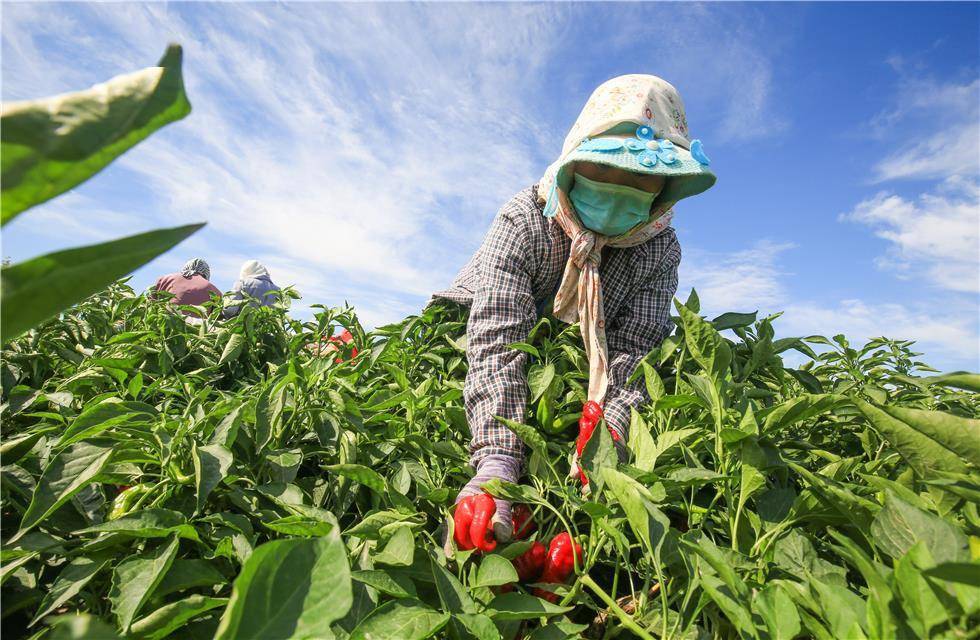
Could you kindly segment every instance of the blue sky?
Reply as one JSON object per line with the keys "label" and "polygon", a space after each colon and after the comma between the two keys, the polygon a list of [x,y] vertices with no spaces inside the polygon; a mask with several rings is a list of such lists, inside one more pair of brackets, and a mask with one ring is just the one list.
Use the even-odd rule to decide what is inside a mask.
{"label": "blue sky", "polygon": [[318,3],[4,4],[2,8],[2,99],[19,100],[82,89],[115,75],[155,64],[169,40],[183,44],[191,116],[154,134],[86,184],[16,219],[3,231],[3,255],[19,260],[39,253],[194,221],[208,221],[208,228],[135,274],[139,288],[195,255],[209,259],[217,286],[229,289],[243,260],[254,257],[266,263],[277,283],[296,285],[304,297],[300,305],[353,303],[368,326],[393,321],[418,310],[430,292],[445,286],[478,245],[495,212],[511,195],[539,179],[594,86],[622,73],[652,73],[673,82],[684,98],[692,135],[703,140],[719,182],[710,191],[677,205],[675,223],[683,248],[680,296],[696,286],[708,315],[729,311],[785,312],[776,325],[779,336],[845,333],[856,342],[878,335],[913,340],[937,368],[980,370],[980,238],[980,7],[977,3],[691,4],[324,4]]}

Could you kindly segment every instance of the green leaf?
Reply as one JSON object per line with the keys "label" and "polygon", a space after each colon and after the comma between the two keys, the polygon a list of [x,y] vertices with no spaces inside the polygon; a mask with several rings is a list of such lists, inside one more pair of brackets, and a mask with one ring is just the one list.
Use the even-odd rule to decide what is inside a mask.
{"label": "green leaf", "polygon": [[791,640],[801,633],[800,620],[795,604],[783,588],[778,585],[768,585],[756,593],[752,601],[752,610],[761,616],[766,626],[771,640]]}
{"label": "green leaf", "polygon": [[396,522],[401,522],[409,519],[414,516],[391,510],[384,510],[370,513],[359,522],[343,533],[346,536],[352,536],[371,539],[378,539],[381,528]]}
{"label": "green leaf", "polygon": [[617,502],[623,509],[636,538],[646,550],[647,555],[659,563],[661,545],[669,528],[669,520],[653,503],[652,497],[647,489],[637,481],[622,473],[611,468],[604,468],[602,472],[606,485],[612,492]]}
{"label": "green leaf", "polygon": [[605,469],[615,469],[618,462],[618,455],[616,447],[604,420],[601,420],[594,430],[583,450],[581,459],[579,463],[588,474],[589,478],[595,482],[596,486],[591,488],[597,493],[601,491],[605,483],[604,477],[600,472]]}
{"label": "green leaf", "polygon": [[196,502],[196,514],[201,512],[211,492],[227,474],[233,462],[234,457],[231,451],[221,444],[215,444],[199,447],[195,441],[192,448],[192,452],[195,474]]}
{"label": "green leaf", "polygon": [[711,323],[717,331],[721,331],[727,329],[745,327],[752,325],[756,320],[758,311],[750,313],[727,312],[715,318]]}
{"label": "green leaf", "polygon": [[76,493],[91,482],[104,468],[113,456],[113,447],[100,446],[86,442],[82,442],[72,445],[57,455],[45,468],[36,486],[29,506],[21,522],[21,530],[25,531],[41,522]]}
{"label": "green leaf", "polygon": [[[933,476],[933,470],[957,473],[966,473],[968,469],[963,459],[970,460],[976,445],[978,422],[941,413],[909,410],[897,411],[893,408],[880,408],[853,397],[853,402],[870,423],[898,452],[921,478],[928,479]],[[974,443],[967,442],[972,436]],[[906,418],[913,422],[906,422]]]}
{"label": "green leaf", "polygon": [[966,462],[976,468],[980,468],[980,420],[966,418],[939,411],[931,411],[895,406],[884,406],[882,410],[954,453]]}
{"label": "green leaf", "polygon": [[326,535],[333,529],[334,525],[316,518],[300,515],[292,515],[280,518],[269,521],[262,522],[263,526],[273,531],[289,536],[312,537],[318,537]]}
{"label": "green leaf", "polygon": [[434,635],[448,623],[451,614],[435,611],[416,599],[401,599],[388,602],[371,613],[351,633],[350,640],[420,640]]}
{"label": "green leaf", "polygon": [[726,340],[718,334],[717,330],[698,315],[697,311],[675,302],[675,305],[679,311],[684,330],[685,342],[688,350],[696,362],[715,380],[723,377],[731,362],[732,357],[731,350]]}
{"label": "green leaf", "polygon": [[119,637],[113,629],[98,618],[87,614],[69,614],[49,619],[52,632],[45,636],[45,640],[119,640]]}
{"label": "green leaf", "polygon": [[95,558],[85,557],[77,557],[63,568],[58,577],[46,591],[43,599],[29,626],[33,626],[42,618],[78,594],[93,577],[106,566],[109,561],[108,557]]}
{"label": "green leaf", "polygon": [[970,559],[967,538],[955,525],[933,514],[914,507],[890,491],[886,491],[885,504],[871,524],[871,539],[876,546],[896,560],[906,555],[916,542],[921,542],[938,563],[966,561]]}
{"label": "green leaf", "polygon": [[744,595],[738,595],[732,592],[731,588],[716,575],[711,574],[702,567],[701,581],[705,592],[737,629],[743,637],[759,638],[752,620],[751,613],[746,605],[747,601]]}
{"label": "green leaf", "polygon": [[484,614],[472,614],[458,613],[453,616],[453,620],[460,623],[478,640],[501,640],[501,634],[491,618]]}
{"label": "green leaf", "polygon": [[899,375],[893,375],[892,377],[907,383],[922,387],[926,387],[932,385],[952,387],[974,392],[980,393],[980,374],[962,371],[958,371],[936,376],[918,378]]}
{"label": "green leaf", "polygon": [[907,554],[895,563],[894,572],[894,580],[904,610],[908,615],[909,623],[921,638],[931,637],[931,629],[951,618],[951,614],[947,612],[939,598],[923,575],[919,565],[931,566],[933,562],[922,540],[913,545]]}
{"label": "green leaf", "polygon": [[23,211],[68,190],[86,180],[124,152],[161,127],[186,116],[191,108],[184,92],[181,70],[182,50],[178,45],[170,45],[157,66],[118,76],[84,91],[38,100],[5,104],[0,122],[0,155],[2,159],[2,221],[4,225]]}
{"label": "green leaf", "polygon": [[411,529],[407,524],[398,527],[383,548],[373,558],[376,563],[397,566],[410,566],[413,562],[415,547],[415,540]]}
{"label": "green leaf", "polygon": [[0,291],[0,341],[5,343],[50,317],[81,301],[165,252],[201,228],[203,223],[153,231],[103,243],[60,251],[37,257],[2,269],[0,276],[2,287]]}
{"label": "green leaf", "polygon": [[153,593],[153,599],[162,598],[170,594],[196,587],[209,586],[226,583],[226,577],[216,569],[212,562],[199,559],[175,559]]}
{"label": "green leaf", "polygon": [[234,583],[231,598],[215,635],[215,640],[265,640],[269,638],[332,638],[331,623],[343,617],[353,603],[350,572],[346,550],[339,534],[339,528],[335,527],[328,535],[315,539],[277,540],[258,546],[248,559]]}
{"label": "green leaf", "polygon": [[228,598],[216,598],[195,594],[181,600],[166,604],[133,624],[131,628],[132,634],[142,640],[160,640],[168,636],[189,621],[210,610],[223,606],[228,602]]}
{"label": "green leaf", "polygon": [[499,555],[493,554],[484,557],[480,564],[475,583],[470,585],[471,587],[488,587],[516,583],[518,580],[518,575],[513,565],[510,561]]}
{"label": "green leaf", "polygon": [[393,575],[386,571],[380,570],[360,570],[351,572],[352,579],[370,586],[379,591],[395,598],[408,598],[417,596],[414,585],[411,580],[399,575]]}
{"label": "green leaf", "polygon": [[180,537],[199,541],[199,537],[194,527],[187,523],[186,517],[181,512],[160,508],[150,508],[130,513],[122,517],[74,532],[77,536],[92,533],[116,533],[141,538],[161,538],[176,534]]}
{"label": "green leaf", "polygon": [[973,562],[944,562],[926,570],[924,574],[937,579],[958,583],[974,587],[980,588],[980,562],[975,561]]}
{"label": "green leaf", "polygon": [[180,539],[175,535],[168,544],[159,547],[148,553],[144,552],[130,557],[121,562],[113,571],[112,584],[108,597],[123,633],[128,633],[135,617],[152,595],[155,588],[169,569],[176,555]]}
{"label": "green leaf", "polygon": [[283,421],[283,411],[286,404],[287,388],[293,379],[288,375],[274,381],[263,389],[257,398],[255,412],[255,443],[257,452],[261,452],[281,430]]}
{"label": "green leaf", "polygon": [[658,455],[657,449],[649,428],[646,423],[635,408],[631,408],[631,422],[629,434],[629,449],[634,455],[634,466],[646,472],[653,471]]}
{"label": "green leaf", "polygon": [[379,473],[368,467],[357,464],[335,464],[333,465],[325,465],[323,468],[328,471],[332,472],[366,486],[380,495],[385,496],[386,483],[385,480]]}
{"label": "green leaf", "polygon": [[655,402],[666,395],[666,390],[663,382],[657,370],[649,363],[644,360],[641,364],[644,377],[645,385],[649,400]]}
{"label": "green leaf", "polygon": [[232,333],[223,350],[218,363],[219,366],[231,361],[237,360],[241,353],[245,344],[245,338],[242,334]]}
{"label": "green leaf", "polygon": [[549,363],[544,365],[535,365],[530,368],[528,372],[528,384],[531,394],[530,402],[536,402],[548,389],[555,378],[555,366]]}
{"label": "green leaf", "polygon": [[488,605],[488,614],[496,621],[509,620],[533,619],[558,615],[571,611],[572,607],[562,607],[551,603],[547,601],[530,595],[513,592],[497,595]]}
{"label": "green leaf", "polygon": [[494,416],[498,421],[503,424],[517,435],[524,443],[534,451],[543,457],[547,459],[547,444],[537,430],[530,426],[507,419],[499,416]]}
{"label": "green leaf", "polygon": [[438,562],[435,551],[430,551],[430,562],[432,574],[442,607],[451,613],[476,613],[477,609],[476,605],[468,592],[454,575]]}

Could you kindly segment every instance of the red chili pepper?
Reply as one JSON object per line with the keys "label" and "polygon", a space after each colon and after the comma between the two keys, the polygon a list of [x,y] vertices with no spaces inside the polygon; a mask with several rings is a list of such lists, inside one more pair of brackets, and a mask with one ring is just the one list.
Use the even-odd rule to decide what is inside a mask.
{"label": "red chili pepper", "polygon": [[[334,344],[345,345],[349,344],[353,341],[353,337],[349,330],[345,329],[339,336],[332,336],[328,338],[329,342]],[[355,345],[351,347],[351,357],[352,359],[358,355],[358,351]],[[335,359],[336,364],[342,362],[342,358],[339,357]],[[337,350],[336,346],[331,350]]]}
{"label": "red chili pepper", "polygon": [[533,520],[531,511],[527,505],[523,504],[515,504],[512,509],[512,520],[513,538],[517,540],[522,540],[528,538],[537,528],[536,522]]}
{"label": "red chili pepper", "polygon": [[454,516],[454,538],[460,549],[467,550],[476,548],[485,552],[491,552],[496,548],[496,544],[491,527],[491,520],[496,511],[496,505],[490,494],[483,493],[467,497],[458,502]]}
{"label": "red chili pepper", "polygon": [[[564,583],[574,570],[576,559],[581,563],[582,555],[582,546],[572,539],[568,532],[562,532],[555,536],[550,542],[544,567],[538,582],[545,583]],[[541,589],[535,589],[534,594],[551,602],[557,601],[557,594]]]}
{"label": "red chili pepper", "polygon": [[[580,460],[585,447],[592,435],[595,427],[602,418],[603,414],[601,407],[595,401],[587,401],[583,407],[583,411],[579,421],[579,433],[576,445],[576,451]],[[580,467],[579,472],[580,480],[583,486],[588,485],[588,478]]]}
{"label": "red chili pepper", "polygon": [[594,424],[598,423],[599,420],[603,418],[603,411],[599,404],[594,401],[587,401],[584,406],[582,415]]}
{"label": "red chili pepper", "polygon": [[512,561],[521,582],[535,582],[541,574],[544,568],[547,557],[547,548],[540,541],[535,541],[529,549],[523,554]]}

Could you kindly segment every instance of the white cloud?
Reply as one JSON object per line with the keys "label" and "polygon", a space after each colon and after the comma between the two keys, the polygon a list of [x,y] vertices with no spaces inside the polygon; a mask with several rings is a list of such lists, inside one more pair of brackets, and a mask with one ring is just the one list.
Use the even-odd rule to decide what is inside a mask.
{"label": "white cloud", "polygon": [[928,354],[923,358],[927,363],[971,370],[980,369],[980,338],[976,302],[953,297],[922,299],[907,303],[847,299],[818,301],[792,284],[792,275],[782,267],[782,256],[795,245],[763,240],[746,250],[727,254],[687,249],[680,267],[682,281],[677,294],[683,300],[692,286],[696,289],[702,304],[702,313],[710,318],[728,311],[748,312],[758,310],[760,318],[778,312],[784,312],[774,325],[778,336],[833,335],[842,332],[854,345],[860,345],[876,337],[883,336],[891,339],[916,341],[915,349]]}
{"label": "white cloud", "polygon": [[977,175],[980,169],[980,80],[941,82],[927,75],[909,74],[901,70],[893,105],[873,116],[867,130],[876,137],[892,141],[895,150],[876,163],[874,169],[874,181],[879,182],[898,179],[943,179],[951,175]]}
{"label": "white cloud", "polygon": [[950,123],[941,129],[921,139],[914,138],[906,141],[902,148],[875,165],[876,182],[899,179],[941,179],[951,175],[976,175],[980,167],[980,123],[974,122]]}
{"label": "white cloud", "polygon": [[852,211],[841,216],[842,220],[860,222],[874,229],[876,235],[892,243],[888,255],[878,261],[878,265],[889,270],[897,269],[899,274],[922,273],[934,284],[948,290],[968,293],[980,291],[980,183],[975,179],[953,176],[945,180],[935,191],[921,194],[916,202],[887,192],[881,192],[855,206]]}
{"label": "white cloud", "polygon": [[850,298],[827,306],[811,302],[800,302],[787,305],[783,316],[778,320],[777,329],[780,334],[803,336],[817,334],[844,333],[853,345],[861,345],[873,338],[882,336],[896,340],[915,340],[914,350],[926,355],[922,358],[928,365],[946,361],[954,367],[974,371],[980,370],[980,340],[975,306],[945,302],[941,304],[927,305],[923,304],[871,303]]}
{"label": "white cloud", "polygon": [[747,250],[724,254],[693,250],[686,251],[680,266],[681,285],[678,290],[680,295],[686,296],[691,287],[695,288],[708,313],[718,314],[730,311],[749,311],[757,309],[773,309],[786,299],[787,295],[781,280],[783,273],[778,264],[779,255],[795,246],[790,243],[778,243],[763,239]]}

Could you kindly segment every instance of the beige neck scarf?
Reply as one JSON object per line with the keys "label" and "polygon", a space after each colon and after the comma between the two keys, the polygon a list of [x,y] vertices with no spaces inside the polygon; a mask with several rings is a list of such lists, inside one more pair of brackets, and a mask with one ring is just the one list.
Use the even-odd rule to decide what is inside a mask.
{"label": "beige neck scarf", "polygon": [[608,385],[608,364],[602,289],[599,271],[603,246],[622,248],[636,246],[656,236],[668,227],[673,216],[668,202],[652,211],[650,222],[620,236],[610,237],[597,234],[583,226],[566,194],[559,188],[554,191],[558,198],[556,220],[571,241],[570,255],[553,305],[556,318],[569,323],[579,322],[585,349],[589,362],[589,380],[588,399],[603,405]]}

